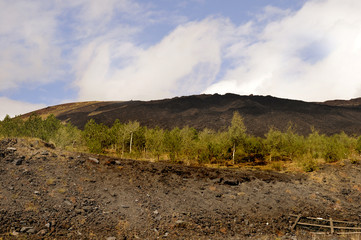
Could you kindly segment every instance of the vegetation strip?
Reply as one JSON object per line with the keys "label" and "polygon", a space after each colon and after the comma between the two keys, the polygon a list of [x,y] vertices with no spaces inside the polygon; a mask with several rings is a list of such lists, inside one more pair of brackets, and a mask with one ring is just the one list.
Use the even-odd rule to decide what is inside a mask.
{"label": "vegetation strip", "polygon": [[266,165],[270,168],[278,171],[286,169],[285,165],[291,163],[307,172],[316,171],[320,163],[332,163],[344,159],[349,159],[354,163],[359,162],[361,151],[361,136],[349,136],[343,132],[329,136],[321,134],[315,129],[307,136],[297,135],[296,127],[290,124],[288,130],[284,132],[271,128],[264,137],[256,137],[248,134],[242,118],[236,111],[229,126],[225,126],[223,131],[216,131],[208,129],[204,129],[200,131],[190,127],[176,128],[169,130],[158,128],[149,128],[142,126],[137,122],[121,123],[118,119],[109,127],[92,119],[85,125],[84,130],[80,130],[69,123],[62,123],[53,114],[44,119],[37,115],[32,115],[27,119],[6,117],[0,124],[0,137],[28,137],[39,138],[45,141],[54,143],[58,147],[67,149],[121,157],[146,160],[169,160],[173,162],[181,162],[189,164],[212,164],[230,166],[237,164],[248,164],[254,166]]}

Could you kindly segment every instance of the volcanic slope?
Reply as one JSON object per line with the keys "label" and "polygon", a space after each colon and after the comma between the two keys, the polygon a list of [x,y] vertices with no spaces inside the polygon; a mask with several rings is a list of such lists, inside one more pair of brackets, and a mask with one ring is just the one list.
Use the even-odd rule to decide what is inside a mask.
{"label": "volcanic slope", "polygon": [[[54,114],[58,119],[69,122],[82,129],[88,120],[92,118],[97,122],[111,126],[115,119],[125,122],[137,120],[144,126],[153,127],[157,126],[168,129],[186,126],[193,127],[199,130],[206,128],[217,130],[224,130],[229,126],[233,114],[236,110],[243,116],[248,133],[258,136],[263,136],[272,127],[284,131],[291,122],[296,126],[297,132],[304,135],[308,134],[312,127],[324,134],[333,134],[343,131],[349,134],[361,134],[361,99],[353,99],[348,101],[340,100],[329,101],[321,103],[284,99],[268,96],[243,96],[232,94],[216,95],[197,95],[160,100],[148,101],[102,102],[82,102],[66,104],[50,107],[35,112],[42,115]],[[30,115],[26,113],[25,117]]]}
{"label": "volcanic slope", "polygon": [[[289,214],[338,220],[359,222],[361,213],[359,202],[361,195],[361,165],[346,160],[339,164],[330,164],[322,165],[319,171],[307,174],[238,169],[216,169],[172,164],[167,162],[151,162],[130,160],[63,151],[39,140],[23,139],[1,139],[0,144],[0,239],[169,239],[313,239],[309,232],[322,231],[317,228],[308,230],[298,225],[294,231],[291,227],[296,219]],[[326,239],[340,239],[333,235]]]}

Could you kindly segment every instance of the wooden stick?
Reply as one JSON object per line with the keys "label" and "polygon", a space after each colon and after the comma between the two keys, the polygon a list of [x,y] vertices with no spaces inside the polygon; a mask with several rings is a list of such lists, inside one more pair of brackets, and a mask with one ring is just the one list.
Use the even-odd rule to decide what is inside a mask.
{"label": "wooden stick", "polygon": [[355,230],[361,230],[361,228],[359,227],[343,227],[339,226],[341,227],[337,226],[334,226],[335,229],[340,229]]}
{"label": "wooden stick", "polygon": [[[299,222],[297,223],[298,225],[311,226],[320,227],[327,228],[331,228],[331,226],[325,225],[314,224],[308,223]],[[343,227],[333,226],[334,229],[338,229],[353,230],[361,230],[361,228],[353,227]]]}
{"label": "wooden stick", "polygon": [[310,226],[319,227],[326,228],[330,228],[330,226],[326,225],[313,224],[309,223],[298,222],[298,225]]}
{"label": "wooden stick", "polygon": [[336,234],[341,235],[355,234],[361,234],[361,232],[339,232]]}
{"label": "wooden stick", "polygon": [[330,222],[331,232],[332,235],[334,232],[334,228],[332,218],[330,218]]}
{"label": "wooden stick", "polygon": [[[334,223],[340,223],[355,224],[359,224],[361,223],[355,222],[351,222],[343,221],[333,220]],[[328,219],[317,218],[309,217],[305,217],[303,218],[314,220],[327,221],[331,221]],[[290,214],[290,216],[296,217],[299,215]]]}
{"label": "wooden stick", "polygon": [[291,229],[293,230],[293,228],[294,230],[299,221],[301,217],[301,215],[300,213],[297,217],[297,218],[294,224]]}

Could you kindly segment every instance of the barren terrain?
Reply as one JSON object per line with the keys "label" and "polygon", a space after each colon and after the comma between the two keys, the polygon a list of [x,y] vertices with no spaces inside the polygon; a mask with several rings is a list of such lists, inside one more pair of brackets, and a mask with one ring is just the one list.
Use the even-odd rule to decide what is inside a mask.
{"label": "barren terrain", "polygon": [[[310,133],[312,127],[324,134],[334,134],[343,131],[348,134],[361,134],[361,99],[328,101],[323,103],[308,102],[278,98],[270,96],[243,96],[232,94],[221,95],[216,94],[212,95],[198,95],[151,101],[100,102],[79,102],[54,106],[35,111],[38,115],[46,116],[53,113],[59,120],[70,122],[82,130],[88,120],[93,119],[98,123],[102,123],[111,126],[117,118],[123,123],[137,120],[141,125],[153,128],[157,126],[164,129],[181,128],[185,126],[193,127],[198,130],[206,128],[217,130],[224,130],[229,126],[234,112],[239,112],[244,119],[248,134],[259,136],[263,136],[269,131],[270,127],[274,127],[282,131],[286,130],[290,122],[296,125],[296,129],[299,134],[306,135]],[[27,117],[31,114],[27,114],[22,117]]]}
{"label": "barren terrain", "polygon": [[[361,190],[361,166],[345,161],[332,165],[324,165],[316,172],[307,174],[303,173],[288,173],[254,170],[230,169],[219,169],[179,165],[163,162],[156,163],[112,158],[78,153],[66,152],[38,140],[4,139],[0,143],[0,239],[146,239],[310,239],[313,235],[309,232],[317,232],[321,229],[291,229],[294,219],[291,214],[360,222],[361,212],[360,204]],[[331,239],[345,239],[340,235],[334,235]]]}

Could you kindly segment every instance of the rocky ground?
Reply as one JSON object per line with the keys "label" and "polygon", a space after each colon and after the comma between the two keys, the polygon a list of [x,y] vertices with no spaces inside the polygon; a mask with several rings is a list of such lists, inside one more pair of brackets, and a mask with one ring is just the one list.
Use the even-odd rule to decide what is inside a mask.
{"label": "rocky ground", "polygon": [[[179,165],[163,162],[156,163],[119,159],[79,153],[65,152],[38,140],[12,139],[2,139],[0,143],[0,239],[191,239],[311,239],[317,236],[310,232],[320,232],[322,229],[290,229],[296,219],[289,214],[361,222],[361,210],[360,206],[361,188],[361,165],[353,164],[348,161],[332,165],[324,165],[316,172],[308,174],[300,173],[284,173],[254,170],[216,169]],[[351,238],[351,235],[317,235],[318,238],[343,239]]]}

